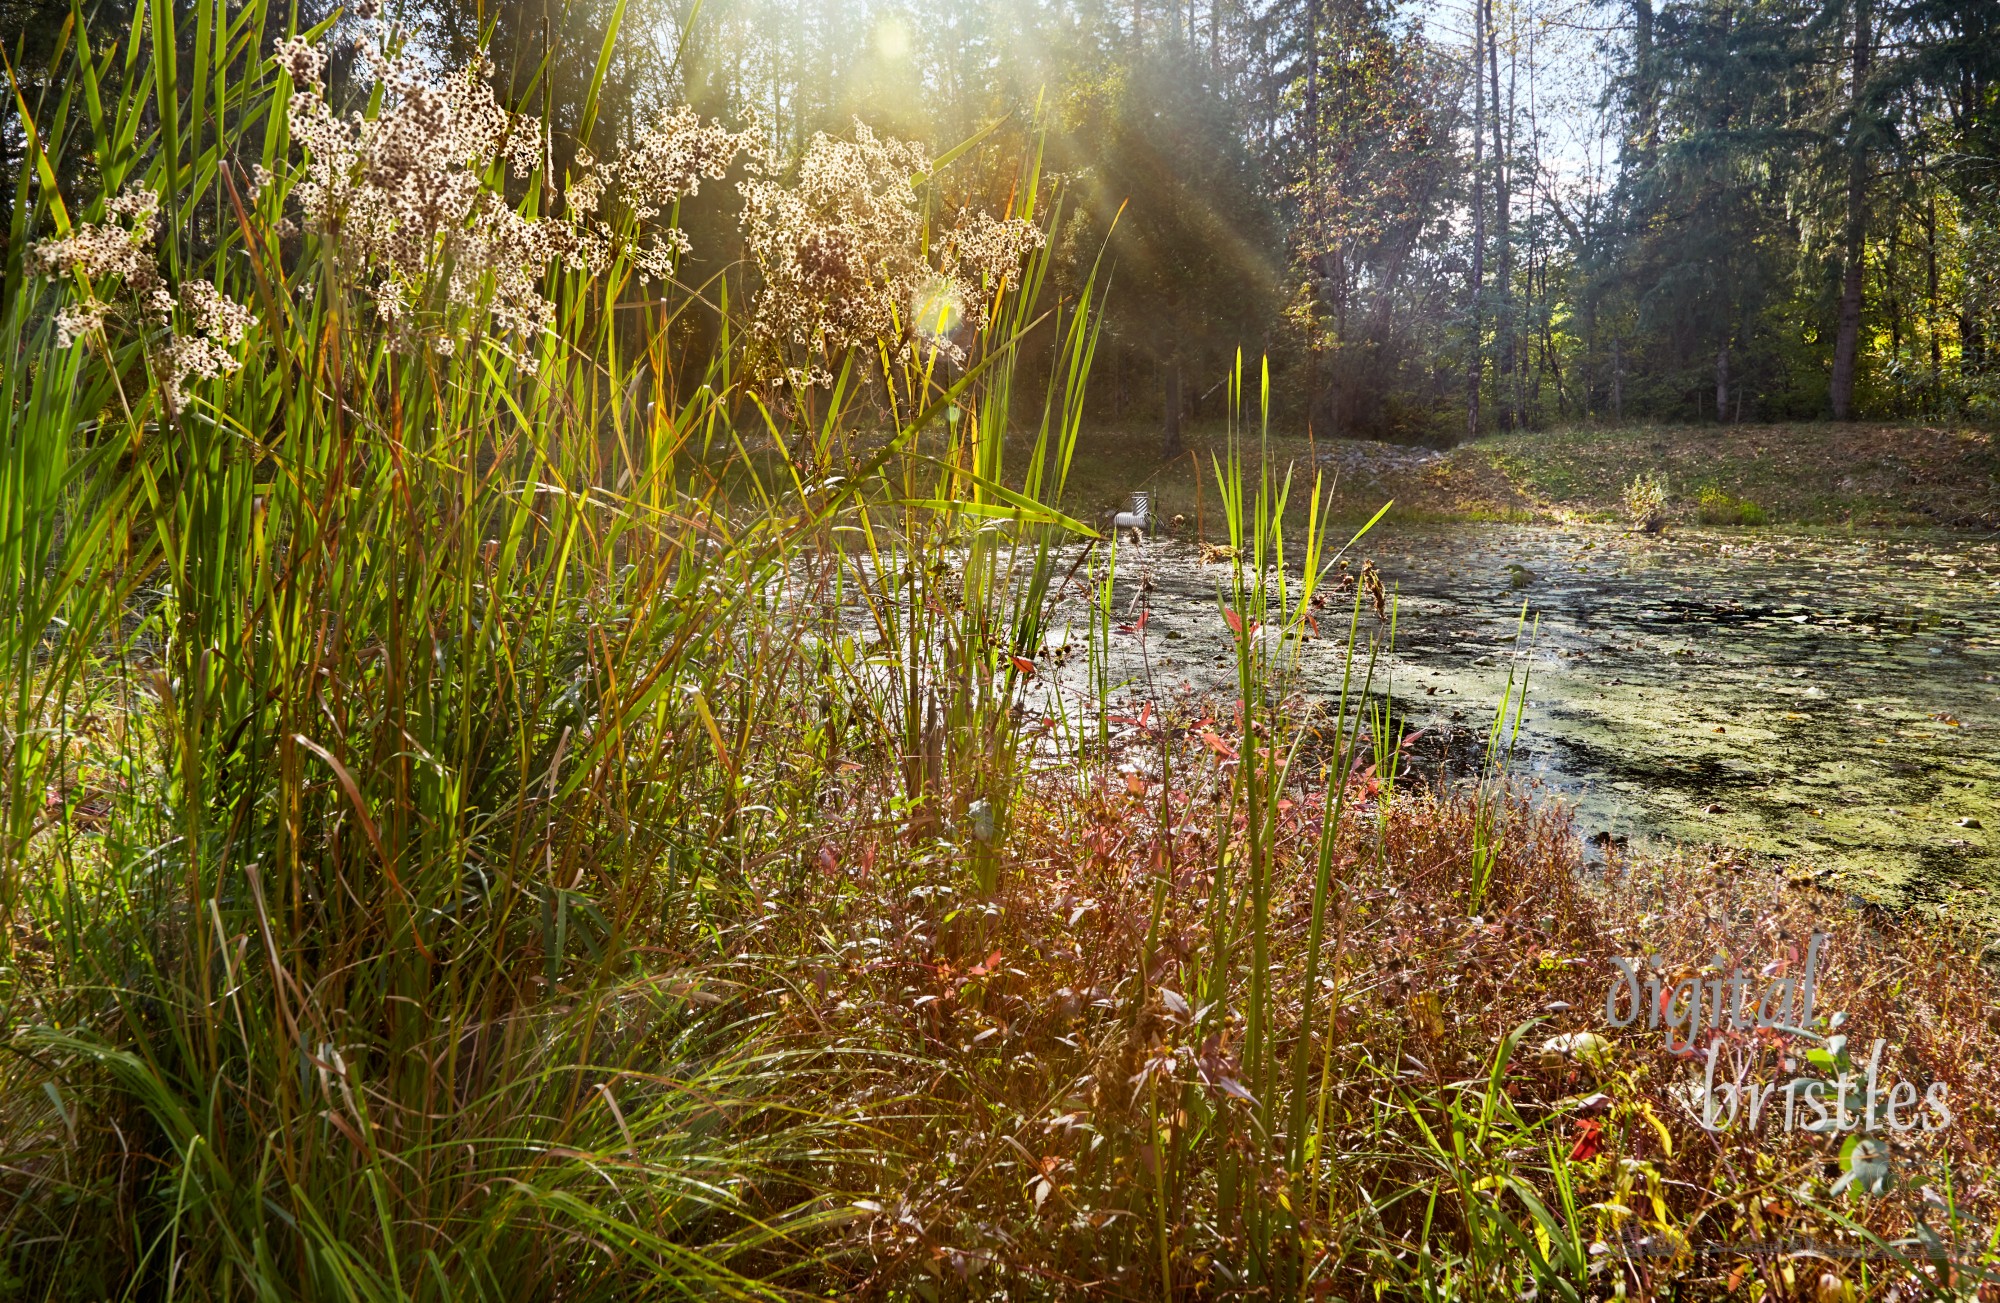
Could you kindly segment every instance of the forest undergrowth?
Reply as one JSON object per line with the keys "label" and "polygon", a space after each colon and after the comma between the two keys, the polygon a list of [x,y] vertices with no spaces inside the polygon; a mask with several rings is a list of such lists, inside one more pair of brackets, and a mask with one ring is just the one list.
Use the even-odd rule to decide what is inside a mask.
{"label": "forest undergrowth", "polygon": [[[1405,734],[1374,685],[1395,612],[1342,566],[1319,484],[1257,457],[1269,380],[1238,364],[1232,436],[1210,462],[1217,608],[1237,665],[1234,701],[1158,698],[1108,681],[1108,642],[1145,626],[1111,604],[1119,545],[1057,510],[1080,434],[1102,282],[1056,274],[1063,193],[1030,154],[997,214],[952,198],[949,163],[858,126],[781,163],[758,132],[673,111],[616,156],[554,176],[546,124],[496,105],[477,66],[440,77],[364,6],[363,84],[352,108],[324,84],[326,32],[274,34],[220,3],[142,3],[123,43],[92,49],[72,25],[61,98],[32,109],[0,318],[0,642],[6,1045],[0,1068],[0,1293],[34,1299],[1563,1297],[1994,1297],[1994,984],[1942,923],[1859,914],[1720,855],[1586,866],[1562,812],[1513,786],[1505,763],[1527,684],[1509,686],[1476,773],[1453,785],[1401,773]],[[1903,1079],[1948,1083],[1950,1126],[1860,1138],[1701,1127],[1697,1063],[1650,1028],[1604,1026],[1613,957],[1656,957],[1665,986],[1745,966],[1776,983],[1817,962],[1818,1012],[1730,1037],[1733,1066],[1837,1077],[1885,1034]],[[707,185],[741,199],[739,278],[686,287],[679,207]],[[1054,603],[1080,591],[1095,692],[1056,691]],[[1349,681],[1310,708],[1293,671],[1301,640],[1346,638]]]}

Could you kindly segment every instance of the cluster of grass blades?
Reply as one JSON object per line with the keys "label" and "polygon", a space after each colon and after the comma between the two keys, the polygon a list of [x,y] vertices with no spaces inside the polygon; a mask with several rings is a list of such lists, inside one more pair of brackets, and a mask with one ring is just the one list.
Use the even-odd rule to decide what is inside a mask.
{"label": "cluster of grass blades", "polygon": [[[1202,985],[1207,1015],[1218,1029],[1240,1001],[1245,1114],[1216,1118],[1227,1137],[1214,1172],[1212,1221],[1237,1245],[1233,1264],[1218,1264],[1220,1279],[1247,1292],[1297,1298],[1328,1287],[1329,1246],[1358,1220],[1380,1228],[1393,1220],[1363,1198],[1350,1204],[1339,1196],[1356,1138],[1348,1128],[1329,1129],[1333,1040],[1351,903],[1335,862],[1349,800],[1359,798],[1373,808],[1371,867],[1383,874],[1405,745],[1384,665],[1395,638],[1395,602],[1377,608],[1381,632],[1359,642],[1366,586],[1354,581],[1330,755],[1317,776],[1293,773],[1305,734],[1299,726],[1299,645],[1318,632],[1319,588],[1394,504],[1385,504],[1339,549],[1329,549],[1325,524],[1326,485],[1314,480],[1297,577],[1286,565],[1285,506],[1293,488],[1289,472],[1280,479],[1266,448],[1256,478],[1245,474],[1237,419],[1232,417],[1227,456],[1212,467],[1228,538],[1226,575],[1217,597],[1235,652],[1239,730],[1226,819],[1243,812],[1233,845],[1225,822],[1211,894],[1211,948]],[[1465,1135],[1473,1132],[1475,1154],[1491,1139],[1500,1079],[1519,1032],[1504,1042],[1483,1093],[1417,1102],[1396,1086],[1383,1093],[1377,1108],[1407,1108],[1443,1169],[1435,1175],[1412,1163],[1388,1186],[1390,1202],[1446,1197],[1469,1159]],[[1429,1217],[1418,1249],[1423,1261],[1410,1285],[1447,1296],[1484,1281],[1504,1287],[1517,1273],[1489,1270],[1482,1257],[1491,1224],[1514,1225],[1496,1205],[1477,1196],[1460,1201],[1468,1255],[1433,1263]],[[1300,884],[1279,890],[1278,830],[1283,794],[1309,786],[1320,792],[1318,825]],[[1282,896],[1307,912],[1300,980],[1276,977],[1273,963]],[[1374,1270],[1385,1281],[1399,1274],[1391,1236],[1364,1236],[1362,1254],[1387,1258]],[[1268,443],[1270,398],[1268,363],[1259,386],[1259,430]],[[1442,1115],[1453,1139],[1443,1148],[1425,1127],[1424,1114]],[[1488,787],[1505,779],[1490,768],[1480,789],[1480,811],[1500,801]],[[1232,412],[1244,409],[1241,363],[1231,378]],[[1280,1019],[1279,987],[1297,991]],[[1477,861],[1487,876],[1495,847]],[[1184,1106],[1200,1110],[1196,1092],[1188,1091]],[[1362,1134],[1384,1132],[1379,1116]],[[1459,1238],[1437,1236],[1440,1249]]]}
{"label": "cluster of grass blades", "polygon": [[[603,269],[530,268],[553,313],[540,334],[508,340],[445,290],[452,266],[412,290],[455,347],[400,348],[335,229],[297,231],[287,198],[305,175],[284,111],[295,86],[267,57],[280,35],[263,27],[270,6],[142,0],[120,40],[93,46],[81,12],[66,29],[60,90],[22,111],[32,130],[9,233],[0,337],[0,683],[5,689],[0,897],[9,1053],[0,1065],[0,1293],[32,1298],[343,1299],[746,1297],[783,1292],[830,1208],[814,1162],[839,1124],[788,1090],[804,1054],[763,1034],[782,964],[762,952],[742,869],[788,850],[786,819],[834,798],[844,758],[908,757],[907,812],[918,824],[986,801],[1005,818],[1013,645],[1034,638],[1057,538],[1079,527],[1048,508],[1074,446],[1095,326],[1089,303],[1054,308],[1047,252],[1002,286],[963,366],[856,353],[814,419],[776,415],[738,368],[724,286],[641,285],[621,224]],[[258,316],[226,367],[163,375],[173,338],[195,336],[185,303],[159,321],[122,286],[40,274],[29,249],[105,220],[107,201],[143,187],[159,195],[158,273],[168,294],[200,278]],[[1035,460],[1023,491],[1004,487],[1000,451],[1022,342],[1053,315],[1056,346]],[[489,158],[479,184],[527,220],[549,202],[546,170],[513,181]],[[684,356],[680,317],[721,301],[721,348]],[[838,614],[856,589],[888,643],[871,664]],[[1050,188],[1030,162],[1012,215],[1047,224]],[[62,310],[101,292],[114,321],[63,338]]]}
{"label": "cluster of grass blades", "polygon": [[[1345,1044],[1343,1005],[1383,982],[1354,947],[1380,923],[1362,901],[1405,875],[1411,830],[1449,821],[1462,835],[1444,853],[1467,873],[1448,889],[1458,910],[1476,914],[1533,840],[1507,773],[1526,690],[1509,679],[1473,792],[1461,800],[1419,788],[1414,802],[1398,799],[1411,736],[1394,708],[1389,673],[1397,604],[1346,560],[1390,507],[1385,505],[1340,547],[1327,526],[1328,486],[1313,482],[1300,535],[1283,527],[1294,480],[1269,453],[1269,368],[1253,390],[1241,362],[1230,377],[1230,428],[1209,470],[1227,542],[1206,552],[1217,560],[1216,607],[1236,673],[1233,731],[1177,749],[1158,725],[1157,818],[1135,832],[1159,838],[1144,919],[1128,923],[1144,988],[1125,997],[1125,1038],[1150,1043],[1141,1055],[1123,1128],[1096,1117],[1113,1164],[1130,1163],[1143,1196],[1122,1237],[1123,1297],[1320,1297],[1364,1279],[1409,1298],[1515,1297],[1525,1290],[1581,1300],[1595,1285],[1567,1154],[1554,1151],[1550,1115],[1525,1116],[1505,1089],[1527,1023],[1499,1038],[1486,1071],[1447,1087],[1413,1082],[1391,1045]],[[1139,686],[1150,700],[1160,687],[1112,682],[1116,546],[1094,584],[1090,677],[1101,791],[1120,790],[1105,716],[1114,691]],[[1307,641],[1338,633],[1333,592],[1349,606],[1337,684],[1310,679],[1303,654]],[[1213,848],[1191,880],[1174,869],[1203,789],[1214,811],[1196,844]],[[1168,934],[1180,935],[1176,959],[1164,952]]]}

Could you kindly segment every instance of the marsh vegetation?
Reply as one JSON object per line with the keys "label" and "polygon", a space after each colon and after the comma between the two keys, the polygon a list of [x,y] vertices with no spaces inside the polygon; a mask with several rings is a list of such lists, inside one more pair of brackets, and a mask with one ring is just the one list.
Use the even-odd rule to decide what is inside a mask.
{"label": "marsh vegetation", "polygon": [[[310,29],[217,1],[74,17],[42,47],[43,94],[24,97],[0,327],[0,795],[6,1056],[0,1058],[0,1294],[31,1299],[1223,1298],[1989,1297],[2000,1252],[1992,1075],[2000,1028],[1972,910],[1869,911],[1728,848],[1586,853],[1570,808],[1529,785],[1537,648],[1519,598],[1559,578],[1540,556],[1500,568],[1513,634],[1485,641],[1491,676],[1465,685],[1457,769],[1429,766],[1407,675],[1435,617],[1387,581],[1394,546],[1381,503],[1352,518],[1314,458],[1287,457],[1270,360],[1230,354],[1191,539],[1138,541],[1102,526],[1083,464],[1113,271],[1071,223],[1088,194],[1045,166],[1046,117],[941,152],[860,123],[794,140],[751,112],[724,122],[675,101],[604,142],[592,130],[620,65],[615,12],[587,77],[513,83],[366,3]],[[1844,1106],[1867,1037],[1895,1036],[1901,1078],[1952,1090],[1951,1125],[1908,1132],[1713,1130],[1689,1092],[1702,1067],[1642,1029],[1597,1033],[1611,958],[1644,953],[1668,986],[1739,967],[1792,976],[1826,931],[1817,1013],[1728,1042],[1732,1072],[1824,1076]],[[742,252],[729,274],[692,273],[706,238]],[[1190,653],[1212,668],[1184,689],[1150,677]]]}

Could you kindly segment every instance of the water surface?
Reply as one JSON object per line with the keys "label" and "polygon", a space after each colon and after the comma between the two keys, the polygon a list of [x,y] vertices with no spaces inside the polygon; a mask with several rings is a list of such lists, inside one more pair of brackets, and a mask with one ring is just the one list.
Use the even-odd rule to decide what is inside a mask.
{"label": "water surface", "polygon": [[[1982,537],[1939,535],[1881,537],[1760,531],[1674,531],[1658,538],[1608,529],[1458,524],[1377,530],[1361,547],[1400,599],[1395,652],[1387,665],[1390,695],[1416,726],[1461,755],[1481,745],[1511,668],[1528,670],[1530,686],[1515,770],[1577,806],[1582,833],[1740,847],[1828,873],[1868,896],[1901,901],[1935,899],[1954,888],[1982,889],[2000,880],[2000,542]],[[1230,687],[1232,668],[1214,592],[1227,567],[1202,564],[1191,545],[1159,541],[1120,553],[1119,610],[1134,604],[1143,572],[1151,614],[1142,630],[1113,635],[1114,671],[1136,692]],[[1345,619],[1320,612],[1328,638],[1306,647],[1300,673],[1306,691],[1337,693]],[[1517,641],[1524,603],[1532,636]]]}

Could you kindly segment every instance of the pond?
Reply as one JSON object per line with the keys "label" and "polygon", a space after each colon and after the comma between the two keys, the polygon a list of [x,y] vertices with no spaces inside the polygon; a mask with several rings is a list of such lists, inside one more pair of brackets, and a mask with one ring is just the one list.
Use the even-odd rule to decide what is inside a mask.
{"label": "pond", "polygon": [[[1378,528],[1355,551],[1374,561],[1399,604],[1394,653],[1386,662],[1394,707],[1442,754],[1478,755],[1511,667],[1526,664],[1530,689],[1513,771],[1576,807],[1578,831],[1590,839],[1715,844],[1768,855],[1873,899],[1904,903],[1990,889],[2000,870],[2000,542],[1984,537],[1673,530],[1656,537],[1605,528],[1455,524]],[[1117,609],[1127,611],[1145,576],[1150,614],[1142,629],[1113,635],[1113,673],[1133,696],[1188,688],[1227,692],[1233,685],[1227,629],[1214,601],[1227,565],[1203,563],[1191,544],[1158,539],[1120,552]],[[1322,610],[1326,639],[1306,645],[1300,669],[1306,692],[1338,693],[1346,616]]]}

